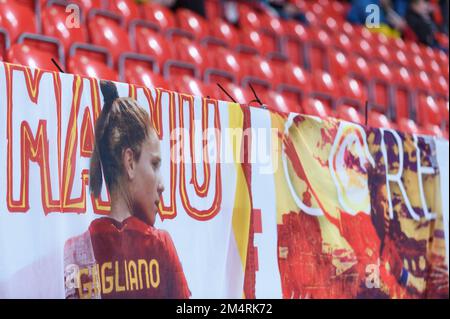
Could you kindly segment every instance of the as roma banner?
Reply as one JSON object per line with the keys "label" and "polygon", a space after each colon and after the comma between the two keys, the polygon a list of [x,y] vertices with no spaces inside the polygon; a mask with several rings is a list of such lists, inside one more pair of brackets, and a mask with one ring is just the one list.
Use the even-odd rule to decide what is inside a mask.
{"label": "as roma banner", "polygon": [[0,297],[7,298],[313,298],[448,298],[448,142],[424,136],[407,135],[392,130],[368,128],[334,119],[322,119],[294,114],[286,114],[158,89],[115,83],[120,97],[130,97],[147,111],[161,146],[161,173],[165,190],[161,195],[156,223],[153,227],[136,218],[129,218],[121,223],[110,218],[110,195],[104,186],[99,199],[89,193],[89,165],[95,142],[94,125],[105,102],[97,79],[32,69],[10,64],[0,64],[0,171]]}

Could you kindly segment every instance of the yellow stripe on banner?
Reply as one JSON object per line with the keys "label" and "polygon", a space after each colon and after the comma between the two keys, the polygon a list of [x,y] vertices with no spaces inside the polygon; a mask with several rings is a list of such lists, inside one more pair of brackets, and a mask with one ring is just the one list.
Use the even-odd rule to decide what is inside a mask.
{"label": "yellow stripe on banner", "polygon": [[[241,260],[243,273],[245,276],[245,271],[247,254],[250,220],[251,207],[250,200],[249,191],[243,169],[239,159],[240,159],[243,134],[239,134],[237,139],[234,137],[230,129],[230,138],[234,157],[233,157],[237,175],[236,184],[235,201],[233,209],[232,225],[235,239]],[[234,103],[229,103],[228,107],[229,113],[229,127],[233,129],[243,129],[243,113],[240,106]]]}

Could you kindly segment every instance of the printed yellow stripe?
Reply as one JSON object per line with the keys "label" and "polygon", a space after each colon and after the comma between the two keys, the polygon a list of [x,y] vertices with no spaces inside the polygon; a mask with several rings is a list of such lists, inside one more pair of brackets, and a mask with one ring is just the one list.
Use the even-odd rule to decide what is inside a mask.
{"label": "printed yellow stripe", "polygon": [[[240,156],[242,142],[242,138],[234,138],[230,132],[231,143],[234,155],[234,161],[237,173],[235,199],[233,211],[232,225],[236,243],[239,253],[241,259],[243,274],[245,274],[249,231],[250,223],[250,217],[251,209],[249,192],[244,173],[241,164],[238,160]],[[243,112],[238,104],[231,103],[228,105],[229,115],[229,127],[233,129],[242,129],[243,125]]]}

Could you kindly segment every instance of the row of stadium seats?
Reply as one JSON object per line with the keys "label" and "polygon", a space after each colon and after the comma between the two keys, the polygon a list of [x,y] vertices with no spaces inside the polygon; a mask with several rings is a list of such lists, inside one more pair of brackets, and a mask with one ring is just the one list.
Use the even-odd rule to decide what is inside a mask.
{"label": "row of stadium seats", "polygon": [[[448,56],[442,52],[399,39],[393,40],[343,21],[345,6],[335,1],[303,2],[309,20],[314,22],[314,27],[307,27],[291,21],[282,21],[257,12],[245,5],[239,5],[240,30],[218,18],[209,21],[185,8],[174,13],[162,6],[151,4],[139,6],[130,0],[94,1],[90,0],[64,1],[0,0],[0,39],[3,34],[6,61],[55,70],[50,58],[55,57],[69,72],[139,84],[154,85],[195,94],[206,92],[209,96],[227,99],[213,83],[221,83],[237,94],[239,103],[248,101],[248,85],[252,84],[267,104],[276,101],[278,110],[302,111],[320,115],[314,111],[319,103],[326,114],[350,119],[359,122],[364,111],[364,103],[368,99],[375,115],[385,117],[377,125],[389,125],[412,131],[416,120],[420,131],[444,136],[448,130]],[[70,28],[67,23],[66,5],[77,1],[82,10],[81,23],[78,28]],[[218,6],[218,1],[207,1],[210,15]],[[328,14],[319,14],[325,7]]]}

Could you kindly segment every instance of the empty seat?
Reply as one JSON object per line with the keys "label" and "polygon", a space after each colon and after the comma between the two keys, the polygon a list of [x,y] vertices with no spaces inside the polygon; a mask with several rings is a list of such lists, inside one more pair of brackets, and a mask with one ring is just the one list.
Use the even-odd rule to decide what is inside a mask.
{"label": "empty seat", "polygon": [[362,110],[367,100],[367,96],[366,92],[359,82],[354,79],[346,77],[344,77],[339,80],[340,88],[340,96],[336,103],[338,105],[343,104],[350,105],[357,108],[358,110]]}
{"label": "empty seat", "polygon": [[153,23],[156,27],[162,31],[166,31],[170,29],[175,27],[175,19],[174,15],[169,8],[162,5],[156,4],[152,2],[147,2],[143,7],[143,14],[146,21]]}
{"label": "empty seat", "polygon": [[313,73],[312,81],[313,85],[312,87],[312,91],[310,95],[327,103],[328,107],[331,109],[333,108],[336,100],[340,95],[340,90],[337,83],[330,73],[317,71]]}
{"label": "empty seat", "polygon": [[331,45],[332,41],[326,30],[318,29],[320,30],[313,30],[310,32],[309,41],[307,45],[308,63],[310,70],[314,71],[318,70],[329,71],[327,56],[327,50]]}
{"label": "empty seat", "polygon": [[393,79],[391,85],[393,92],[393,102],[395,114],[393,114],[398,121],[401,118],[408,118],[410,115],[410,110],[413,106],[413,95],[414,91],[412,88],[412,82],[413,84],[412,76],[406,67],[402,67],[392,69]]}
{"label": "empty seat", "polygon": [[133,84],[142,85],[146,87],[150,87],[163,88],[169,90],[173,90],[173,86],[160,75],[153,72],[152,66],[147,66],[140,64],[131,64],[126,67],[125,72],[124,81],[128,83]]}
{"label": "empty seat", "polygon": [[24,65],[33,68],[37,68],[50,71],[58,71],[57,67],[52,63],[51,59],[56,57],[54,55],[46,51],[38,50],[35,48],[33,48],[26,44],[15,44],[10,47],[7,53],[6,57],[6,61],[10,63]]}
{"label": "empty seat", "polygon": [[[222,86],[231,97],[238,103],[243,105],[249,103],[254,97],[247,92],[247,91],[243,89],[239,86],[235,84],[230,82],[227,82],[222,84]],[[217,93],[213,94],[217,97],[217,99],[225,101],[233,101],[230,97],[217,87],[218,88],[214,91]]]}
{"label": "empty seat", "polygon": [[75,74],[79,74],[84,76],[91,77],[99,79],[105,79],[109,80],[118,81],[118,74],[114,69],[110,68],[105,64],[99,62],[95,60],[87,58],[88,57],[80,55],[78,56],[74,56],[69,58],[68,65],[68,72]]}
{"label": "empty seat", "polygon": [[412,134],[419,134],[422,132],[421,131],[414,121],[410,119],[403,118],[398,121],[397,129],[401,132]]}
{"label": "empty seat", "polygon": [[251,56],[246,62],[248,66],[247,70],[248,73],[241,81],[242,86],[246,87],[250,83],[256,88],[262,89],[262,90],[271,88],[273,82],[275,77],[274,71],[271,66],[269,62],[265,59],[259,56]]}
{"label": "empty seat", "polygon": [[371,68],[371,79],[370,84],[369,99],[372,105],[373,106],[378,109],[382,112],[388,112],[391,104],[392,99],[390,87],[390,83],[392,82],[392,74],[389,67],[384,63],[374,63],[370,66]]}
{"label": "empty seat", "polygon": [[425,126],[430,124],[435,125],[441,125],[443,120],[441,116],[441,111],[438,105],[435,100],[432,96],[428,96],[420,95],[418,101],[417,117],[417,121],[420,126]]}
{"label": "empty seat", "polygon": [[362,115],[359,113],[357,109],[352,106],[344,104],[343,104],[336,106],[336,116],[341,119],[347,121],[359,124],[364,124],[364,120]]}
{"label": "empty seat", "polygon": [[306,62],[306,43],[308,42],[309,38],[308,30],[301,24],[292,20],[282,21],[283,25],[284,34],[282,37],[281,42],[282,50],[287,56],[290,61],[303,67],[307,67]]}
{"label": "empty seat", "polygon": [[273,110],[279,112],[288,113],[292,112],[296,113],[300,113],[301,111],[300,105],[298,101],[294,100],[284,96],[278,92],[274,91],[267,91],[260,97],[263,103],[267,105],[268,109]]}
{"label": "empty seat", "polygon": [[109,0],[109,10],[123,17],[126,23],[130,22],[130,20],[135,19],[139,19],[140,17],[140,8],[138,4],[134,1],[120,0]]}
{"label": "empty seat", "polygon": [[172,78],[171,80],[174,84],[175,89],[180,93],[188,94],[201,97],[212,97],[216,94],[211,85],[205,84],[197,79],[187,75],[183,75],[181,76]]}
{"label": "empty seat", "polygon": [[325,104],[321,100],[313,98],[308,98],[302,105],[302,111],[304,114],[316,116],[323,118],[327,117],[332,115],[331,109]]}
{"label": "empty seat", "polygon": [[66,23],[67,15],[64,4],[55,3],[54,5],[44,7],[42,10],[42,20],[46,22],[42,24],[43,33],[48,36],[56,37],[61,42],[64,48],[67,55],[72,44],[77,42],[82,43],[86,43],[88,40],[88,35],[87,30],[84,24],[80,22],[80,26],[76,28],[69,27]]}
{"label": "empty seat", "polygon": [[185,38],[175,38],[173,44],[175,58],[167,61],[164,66],[163,73],[166,78],[168,78],[176,74],[179,75],[185,74],[200,78],[206,69],[211,64],[208,53],[206,50],[195,42]]}
{"label": "empty seat", "polygon": [[238,7],[239,15],[239,24],[242,29],[246,29],[249,28],[254,29],[258,29],[261,27],[261,23],[257,13],[255,12],[251,6],[241,3],[240,2]]}
{"label": "empty seat", "polygon": [[91,40],[94,45],[101,46],[107,48],[113,57],[113,60],[117,62],[119,57],[123,53],[132,51],[132,49],[127,32],[122,27],[122,20],[117,16],[104,12],[97,12],[89,17],[88,27]]}
{"label": "empty seat", "polygon": [[285,62],[287,63],[278,66],[278,70],[275,69],[275,73],[281,74],[281,81],[277,88],[277,90],[285,96],[289,96],[291,99],[295,99],[303,105],[304,104],[312,89],[311,79],[309,74],[303,69],[299,66],[291,62]]}
{"label": "empty seat", "polygon": [[10,1],[0,1],[0,27],[4,29],[8,32],[11,44],[14,44],[18,39],[21,34],[26,32],[31,33],[35,33],[38,31],[37,29],[35,17],[34,12],[27,6]]}
{"label": "empty seat", "polygon": [[351,53],[352,49],[352,41],[348,35],[344,33],[339,33],[334,40],[334,47],[338,49],[336,50],[342,51],[346,54],[347,54]]}
{"label": "empty seat", "polygon": [[208,49],[211,54],[211,65],[205,69],[204,74],[204,78],[205,82],[217,83],[232,82],[239,83],[244,76],[248,74],[247,69],[247,65],[241,62],[241,59],[239,55],[228,49],[223,47],[214,47]]}
{"label": "empty seat", "polygon": [[268,50],[264,50],[265,45],[262,40],[259,31],[252,29],[244,29],[240,31],[240,45],[236,49],[243,54],[253,55],[257,55]]}
{"label": "empty seat", "polygon": [[74,3],[80,6],[80,7],[85,15],[87,16],[90,10],[95,9],[103,9],[103,0],[71,0],[70,2]]}
{"label": "empty seat", "polygon": [[226,47],[233,48],[233,49],[237,47],[240,41],[238,32],[233,25],[230,24],[221,19],[213,19],[209,22],[211,26],[210,31],[210,38],[204,39],[206,44],[217,45]]}
{"label": "empty seat", "polygon": [[188,9],[183,9],[181,8],[176,11],[175,15],[178,27],[192,34],[194,39],[199,40],[209,35],[209,25],[206,19],[192,11]]}
{"label": "empty seat", "polygon": [[167,60],[174,58],[173,48],[169,41],[158,32],[145,27],[141,28],[140,27],[136,27],[135,35],[136,47],[138,53],[147,55],[155,59],[159,69],[162,70],[164,65]]}
{"label": "empty seat", "polygon": [[368,116],[368,124],[370,127],[381,128],[395,128],[395,127],[391,121],[383,114],[376,111],[370,110]]}
{"label": "empty seat", "polygon": [[345,76],[349,73],[350,67],[351,67],[348,59],[346,54],[344,52],[340,51],[332,50],[328,50],[328,55],[329,69],[330,73],[337,77],[341,77]]}

